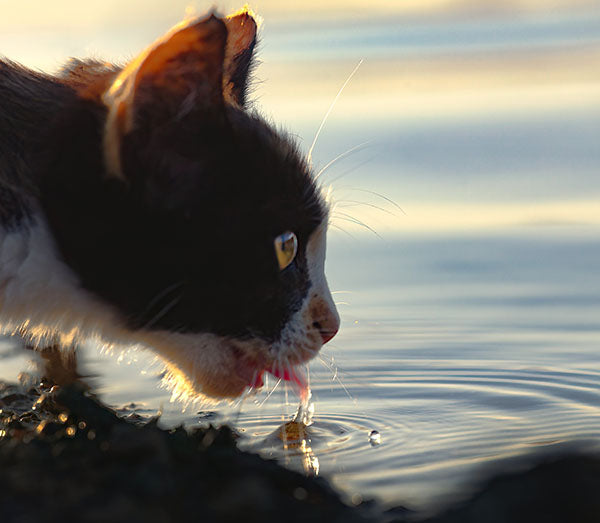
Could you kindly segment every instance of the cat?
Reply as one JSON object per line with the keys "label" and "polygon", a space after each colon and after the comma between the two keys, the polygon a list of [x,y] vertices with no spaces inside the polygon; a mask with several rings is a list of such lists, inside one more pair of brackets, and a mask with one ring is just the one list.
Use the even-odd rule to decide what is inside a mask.
{"label": "cat", "polygon": [[324,273],[328,209],[308,163],[288,135],[274,129],[249,107],[247,92],[257,38],[257,25],[254,14],[246,8],[225,18],[214,13],[180,23],[124,67],[93,61],[72,60],[56,77],[35,72],[7,60],[0,60],[0,333],[20,336],[39,349],[52,345],[68,348],[90,339],[106,345],[148,347],[164,361],[171,386],[180,393],[207,398],[235,398],[250,388],[262,386],[265,371],[307,387],[300,365],[314,357],[339,329],[339,319]]}

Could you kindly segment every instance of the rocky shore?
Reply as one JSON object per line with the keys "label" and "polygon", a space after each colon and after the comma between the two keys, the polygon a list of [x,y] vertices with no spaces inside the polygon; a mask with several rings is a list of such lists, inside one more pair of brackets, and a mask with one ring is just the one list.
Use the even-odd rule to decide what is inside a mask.
{"label": "rocky shore", "polygon": [[600,521],[600,461],[598,457],[575,452],[565,455],[547,457],[532,466],[520,467],[518,472],[504,472],[485,482],[476,494],[433,517],[425,517],[402,507],[385,511],[373,501],[356,506],[348,506],[323,478],[306,477],[253,454],[239,451],[235,433],[227,427],[186,430],[182,428],[164,430],[153,420],[124,419],[98,401],[81,382],[61,387],[43,383],[28,390],[16,385],[0,383],[0,520],[4,523],[62,522],[93,523],[131,522],[160,523],[185,521],[214,522],[321,522],[325,523],[382,522],[475,523],[566,522],[583,523]]}

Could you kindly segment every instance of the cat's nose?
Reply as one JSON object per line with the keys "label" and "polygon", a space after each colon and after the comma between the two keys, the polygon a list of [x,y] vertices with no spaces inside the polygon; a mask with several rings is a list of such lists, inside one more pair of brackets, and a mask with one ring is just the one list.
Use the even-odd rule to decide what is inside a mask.
{"label": "cat's nose", "polygon": [[324,344],[331,340],[338,332],[340,325],[340,320],[337,311],[324,304],[318,308],[318,313],[313,316],[313,325],[319,332]]}
{"label": "cat's nose", "polygon": [[339,330],[339,325],[332,329],[319,329],[324,344],[331,340],[337,333]]}

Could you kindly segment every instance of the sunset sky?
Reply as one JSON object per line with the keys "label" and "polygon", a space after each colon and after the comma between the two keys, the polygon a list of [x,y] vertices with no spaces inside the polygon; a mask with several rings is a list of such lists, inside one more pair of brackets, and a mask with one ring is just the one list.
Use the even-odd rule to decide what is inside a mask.
{"label": "sunset sky", "polygon": [[[600,5],[597,0],[514,0],[510,2],[433,0],[316,1],[284,2],[261,0],[251,5],[264,19],[254,94],[258,110],[299,137],[306,150],[331,101],[359,60],[365,60],[339,100],[315,148],[315,165],[318,169],[340,154],[366,141],[370,143],[326,173],[333,180],[334,194],[351,208],[353,215],[384,230],[411,231],[471,230],[532,224],[600,225],[600,28]],[[188,13],[205,13],[214,3],[179,1],[36,1],[3,3],[0,19],[0,53],[29,66],[55,72],[69,56],[90,56],[125,62]],[[405,211],[399,215],[376,197],[351,207],[359,198],[347,187],[376,192],[396,202]],[[240,8],[240,3],[219,2],[223,13]],[[384,206],[385,214],[370,205]]]}

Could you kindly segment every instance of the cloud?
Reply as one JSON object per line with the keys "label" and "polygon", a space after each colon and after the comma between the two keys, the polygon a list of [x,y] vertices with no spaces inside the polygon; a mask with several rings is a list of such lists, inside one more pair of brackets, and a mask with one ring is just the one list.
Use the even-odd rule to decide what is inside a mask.
{"label": "cloud", "polygon": [[[77,0],[29,0],[25,2],[3,2],[0,32],[36,29],[57,30],[61,28],[68,31],[85,28],[97,30],[109,26],[128,26],[134,31],[140,26],[150,24],[162,24],[167,27],[184,17],[186,11],[194,11],[200,14],[209,12],[216,4],[221,11],[227,12],[239,9],[244,0],[224,0],[217,3],[205,0],[172,0],[168,3],[161,0],[91,0],[84,2]],[[493,15],[506,13],[551,12],[562,10],[572,13],[577,10],[598,10],[598,2],[594,0],[512,0],[501,2],[494,0],[369,0],[333,0],[326,2],[319,0],[291,0],[284,2],[277,0],[257,0],[249,4],[270,23],[279,19],[295,20],[318,19],[324,17],[339,19],[358,16],[362,18],[378,18],[391,15],[402,17],[470,16],[474,14]]]}
{"label": "cloud", "polygon": [[[411,232],[428,232],[435,233],[480,231],[484,230],[529,227],[600,227],[600,200],[575,200],[539,203],[534,202],[515,204],[466,203],[456,204],[445,202],[434,202],[423,204],[406,202],[402,206],[406,214],[394,216],[377,213],[372,210],[356,207],[351,210],[353,219],[371,225],[378,233]],[[354,233],[360,231],[360,226],[352,227],[347,223],[343,223],[344,228]]]}

